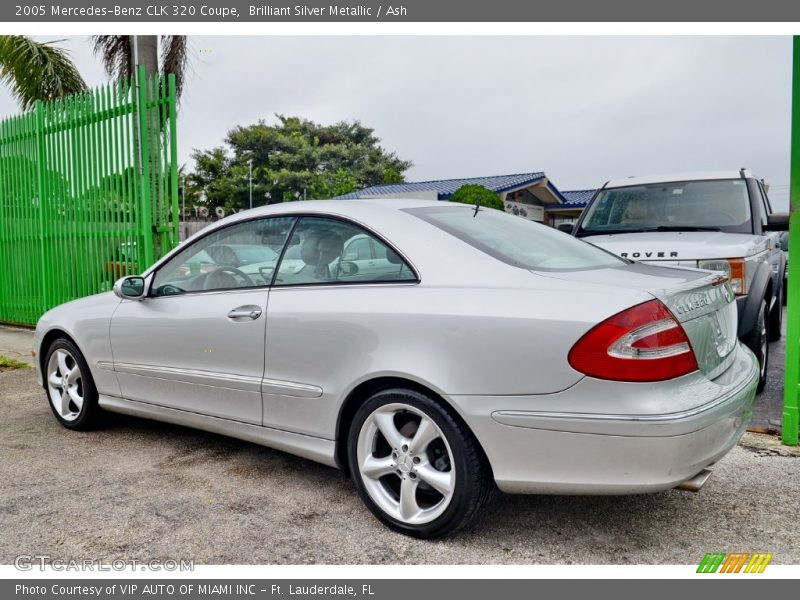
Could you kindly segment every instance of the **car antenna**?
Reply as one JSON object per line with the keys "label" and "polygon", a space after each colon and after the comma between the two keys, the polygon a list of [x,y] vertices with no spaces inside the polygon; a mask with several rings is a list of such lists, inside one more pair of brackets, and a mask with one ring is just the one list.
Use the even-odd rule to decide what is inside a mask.
{"label": "car antenna", "polygon": [[475,209],[473,214],[473,218],[475,218],[477,215],[480,209],[480,197],[476,198]]}

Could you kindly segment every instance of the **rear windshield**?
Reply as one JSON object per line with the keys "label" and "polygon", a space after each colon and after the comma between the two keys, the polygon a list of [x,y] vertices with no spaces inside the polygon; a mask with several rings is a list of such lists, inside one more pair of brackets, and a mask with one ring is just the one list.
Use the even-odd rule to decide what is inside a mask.
{"label": "rear windshield", "polygon": [[534,270],[549,271],[577,270],[625,265],[623,260],[592,245],[549,227],[493,209],[482,208],[476,212],[473,206],[456,207],[451,204],[447,206],[404,209],[409,213],[429,223],[497,259],[517,267]]}
{"label": "rear windshield", "polygon": [[746,179],[686,181],[633,186],[602,190],[587,209],[587,213],[577,233],[583,235],[649,231],[690,230],[714,230],[735,233],[752,233],[750,205]]}

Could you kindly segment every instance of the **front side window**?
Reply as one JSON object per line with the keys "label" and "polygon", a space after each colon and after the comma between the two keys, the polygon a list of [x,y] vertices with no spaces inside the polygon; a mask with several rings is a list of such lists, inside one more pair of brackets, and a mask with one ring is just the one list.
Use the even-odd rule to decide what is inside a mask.
{"label": "front side window", "polygon": [[648,184],[601,190],[589,207],[578,232],[579,236],[586,235],[654,231],[709,230],[731,232],[752,232],[750,205],[746,179],[732,179],[728,180],[706,180]]}
{"label": "front side window", "polygon": [[335,283],[349,283],[415,281],[416,275],[400,256],[375,236],[355,224],[336,219],[321,217],[302,217],[296,226],[282,258],[274,283],[277,286]]}
{"label": "front side window", "polygon": [[451,206],[404,209],[409,213],[447,232],[470,245],[503,262],[525,269],[548,271],[569,270],[619,266],[625,264],[623,260],[595,247],[549,227],[493,209],[477,210],[473,207]]}
{"label": "front side window", "polygon": [[166,263],[156,272],[151,291],[152,296],[176,295],[191,292],[260,287],[270,285],[280,253],[295,222],[296,217],[274,217],[234,224],[209,234],[184,249]]}

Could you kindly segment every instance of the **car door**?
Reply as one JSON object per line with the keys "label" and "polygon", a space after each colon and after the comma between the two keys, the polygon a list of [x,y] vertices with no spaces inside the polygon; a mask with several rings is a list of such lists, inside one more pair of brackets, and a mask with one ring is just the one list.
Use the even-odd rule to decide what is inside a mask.
{"label": "car door", "polygon": [[[263,425],[314,436],[331,438],[339,408],[337,403],[344,387],[370,367],[371,356],[379,345],[373,324],[376,319],[381,319],[381,310],[401,310],[407,297],[402,294],[417,282],[417,276],[404,260],[376,235],[355,224],[338,218],[302,217],[295,227],[287,248],[298,248],[291,257],[301,257],[305,264],[299,270],[296,263],[297,258],[291,258],[288,249],[279,267],[269,298],[263,392],[264,401]],[[363,235],[378,246],[384,258],[382,271],[352,273],[345,269],[330,268],[344,252],[347,240]]]}
{"label": "car door", "polygon": [[215,231],[195,241],[162,265],[148,278],[149,292],[141,301],[123,300],[112,318],[110,330],[114,369],[124,398],[170,408],[256,424],[262,421],[261,387],[264,368],[264,339],[269,289],[276,265],[278,252],[264,253],[273,260],[237,267],[223,262],[234,253],[219,251],[227,244],[274,244],[276,232],[286,238],[295,221],[294,217],[275,217],[235,223]]}

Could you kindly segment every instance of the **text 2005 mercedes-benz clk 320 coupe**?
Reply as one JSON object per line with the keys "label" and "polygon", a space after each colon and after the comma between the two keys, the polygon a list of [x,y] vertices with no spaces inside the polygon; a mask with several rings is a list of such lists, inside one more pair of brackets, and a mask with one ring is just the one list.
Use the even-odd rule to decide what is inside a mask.
{"label": "text 2005 mercedes-benz clk 320 coupe", "polygon": [[754,356],[737,341],[734,293],[721,275],[694,269],[654,267],[629,262],[558,231],[491,209],[444,202],[408,200],[342,200],[286,203],[236,214],[201,231],[138,277],[123,278],[111,292],[60,305],[43,316],[34,335],[42,382],[56,418],[69,429],[89,428],[103,409],[218,432],[289,452],[349,471],[368,509],[390,527],[412,535],[432,537],[454,531],[480,513],[493,486],[510,493],[629,494],[703,485],[709,467],[737,442],[749,419],[759,373]]}

